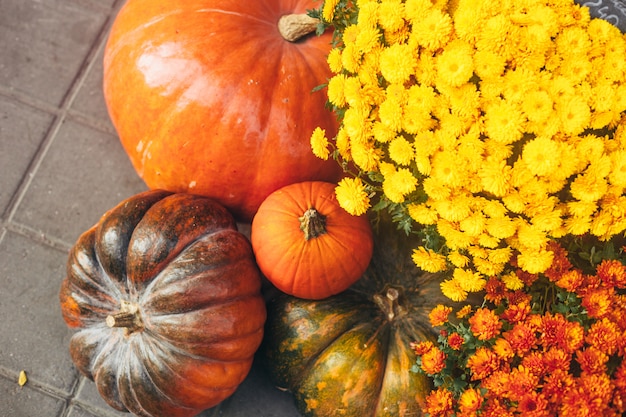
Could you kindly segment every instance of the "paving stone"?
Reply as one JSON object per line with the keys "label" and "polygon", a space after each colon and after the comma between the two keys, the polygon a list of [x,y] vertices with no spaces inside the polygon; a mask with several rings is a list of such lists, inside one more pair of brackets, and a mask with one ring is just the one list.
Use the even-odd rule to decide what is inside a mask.
{"label": "paving stone", "polygon": [[240,386],[233,396],[224,402],[215,416],[232,417],[248,417],[252,416],[261,417],[297,417],[299,414],[295,407],[293,397],[290,393],[278,390],[271,382],[265,369],[257,361],[246,379]]}
{"label": "paving stone", "polygon": [[21,388],[16,382],[0,377],[0,415],[3,417],[55,417],[60,416],[65,407],[65,401],[52,397],[32,388],[28,383]]}
{"label": "paving stone", "polygon": [[73,244],[81,233],[89,228],[98,221],[101,215],[124,199],[147,189],[142,181],[136,174],[116,137],[75,122],[68,121],[61,128],[32,182],[15,216],[15,221],[23,224],[68,243]]}
{"label": "paving stone", "polygon": [[53,104],[60,103],[80,69],[84,58],[102,29],[107,15],[78,7],[75,3],[61,0],[36,1],[30,0],[20,1],[3,1],[0,19],[0,54],[3,58],[0,65],[0,83]]}
{"label": "paving stone", "polygon": [[100,122],[107,128],[114,132],[114,129],[109,117],[104,98],[102,85],[103,81],[103,61],[104,41],[99,49],[91,67],[90,67],[86,77],[71,106],[71,111],[80,115],[84,115]]}
{"label": "paving stone", "polygon": [[23,177],[30,163],[52,122],[53,116],[25,105],[12,101],[5,97],[0,96],[0,169],[2,180],[0,188],[0,214],[6,211],[7,206]]}
{"label": "paving stone", "polygon": [[37,243],[23,236],[9,232],[0,244],[0,278],[2,282],[2,289],[0,293],[0,327],[0,367],[16,371],[25,370],[30,380],[47,386],[62,393],[70,393],[75,385],[77,375],[68,352],[70,333],[61,316],[58,294],[61,281],[65,275],[65,262],[67,257],[65,253]]}

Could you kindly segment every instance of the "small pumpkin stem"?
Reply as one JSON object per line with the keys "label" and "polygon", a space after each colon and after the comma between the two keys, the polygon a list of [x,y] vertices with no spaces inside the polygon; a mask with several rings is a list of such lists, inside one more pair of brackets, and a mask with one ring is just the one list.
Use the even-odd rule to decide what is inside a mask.
{"label": "small pumpkin stem", "polygon": [[392,287],[388,287],[383,293],[376,294],[373,296],[373,300],[377,306],[381,309],[386,316],[389,321],[390,321],[406,312],[405,308],[400,305],[400,291],[396,288]]}
{"label": "small pumpkin stem", "polygon": [[128,335],[143,328],[143,324],[140,316],[139,309],[137,305],[126,301],[122,301],[119,312],[107,316],[105,320],[106,325],[111,328],[117,327],[120,328],[124,328],[126,335]]}
{"label": "small pumpkin stem", "polygon": [[313,238],[315,238],[326,233],[326,217],[321,214],[314,208],[310,208],[299,218],[300,224],[300,228],[304,233],[304,237],[307,241]]}
{"label": "small pumpkin stem", "polygon": [[283,15],[278,22],[278,28],[279,32],[284,39],[290,42],[295,42],[305,36],[315,32],[320,22],[319,20],[306,14],[290,14],[288,15]]}

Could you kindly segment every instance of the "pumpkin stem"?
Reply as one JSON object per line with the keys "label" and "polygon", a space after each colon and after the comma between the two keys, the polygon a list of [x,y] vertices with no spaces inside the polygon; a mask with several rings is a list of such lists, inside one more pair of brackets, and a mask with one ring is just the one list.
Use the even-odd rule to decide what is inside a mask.
{"label": "pumpkin stem", "polygon": [[324,216],[320,213],[314,208],[310,208],[299,218],[300,224],[300,228],[304,233],[304,237],[306,241],[324,234],[327,233],[326,226],[326,216]]}
{"label": "pumpkin stem", "polygon": [[389,286],[381,293],[373,295],[373,300],[377,306],[381,309],[386,316],[389,321],[391,321],[395,318],[404,314],[406,310],[400,303],[400,292],[397,288]]}
{"label": "pumpkin stem", "polygon": [[119,312],[107,316],[105,320],[106,325],[111,328],[116,327],[125,329],[125,334],[128,335],[143,328],[143,324],[141,318],[138,307],[136,304],[126,301],[122,301]]}
{"label": "pumpkin stem", "polygon": [[290,42],[295,42],[305,36],[315,32],[320,22],[319,20],[306,14],[290,14],[281,16],[278,22],[278,28],[279,32],[284,39]]}

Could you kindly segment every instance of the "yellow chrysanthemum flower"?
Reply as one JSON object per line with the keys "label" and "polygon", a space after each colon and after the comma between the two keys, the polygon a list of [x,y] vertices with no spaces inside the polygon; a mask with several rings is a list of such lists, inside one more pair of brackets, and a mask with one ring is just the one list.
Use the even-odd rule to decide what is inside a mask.
{"label": "yellow chrysanthemum flower", "polygon": [[486,220],[486,229],[489,234],[494,237],[500,239],[505,239],[510,237],[514,235],[517,230],[517,225],[515,221],[511,218],[507,216],[499,216],[497,217],[491,217]]}
{"label": "yellow chrysanthemum flower", "polygon": [[568,57],[573,56],[583,57],[586,56],[588,50],[590,49],[591,43],[588,33],[584,28],[578,26],[562,27],[555,39],[556,53],[560,55]]}
{"label": "yellow chrysanthemum flower", "polygon": [[457,282],[459,286],[463,291],[470,292],[475,292],[480,291],[484,288],[486,284],[486,280],[480,273],[466,269],[460,268],[455,268],[453,274],[453,280]]}
{"label": "yellow chrysanthemum flower", "polygon": [[393,161],[400,165],[408,166],[414,159],[415,153],[413,145],[405,138],[401,136],[398,136],[390,142],[388,150],[389,156]]}
{"label": "yellow chrysanthemum flower", "polygon": [[365,171],[372,171],[377,169],[381,154],[382,151],[371,144],[367,142],[352,142],[350,151],[351,153],[352,159],[359,168]]}
{"label": "yellow chrysanthemum flower", "polygon": [[517,240],[522,247],[534,250],[538,250],[545,247],[549,239],[546,233],[542,230],[532,225],[522,221],[520,221],[516,236]]}
{"label": "yellow chrysanthemum flower", "polygon": [[453,222],[448,221],[444,219],[439,219],[437,222],[437,229],[439,233],[446,240],[446,246],[452,250],[460,250],[465,249],[471,246],[473,242],[473,237],[459,230],[457,225]]}
{"label": "yellow chrysanthemum flower", "polygon": [[403,107],[402,103],[397,100],[387,98],[387,99],[380,104],[378,110],[378,116],[380,121],[391,130],[395,132],[399,132],[402,128],[403,121],[402,118],[403,111]]}
{"label": "yellow chrysanthemum flower", "polygon": [[355,42],[355,46],[361,51],[365,54],[376,48],[379,43],[379,39],[381,35],[378,29],[374,27],[365,26],[358,34]]}
{"label": "yellow chrysanthemum flower", "polygon": [[507,164],[506,160],[498,160],[494,158],[487,158],[478,173],[485,192],[490,193],[497,197],[503,197],[511,190],[511,177],[512,167]]}
{"label": "yellow chrysanthemum flower", "polygon": [[522,153],[522,159],[532,174],[539,176],[546,176],[551,174],[559,168],[561,156],[561,150],[558,144],[554,141],[547,137],[538,137],[531,140],[525,144]]}
{"label": "yellow chrysanthemum flower", "polygon": [[488,254],[487,256],[490,261],[496,263],[501,264],[505,264],[511,259],[512,255],[512,250],[509,246],[504,248],[500,248],[488,250]]}
{"label": "yellow chrysanthemum flower", "polygon": [[405,24],[404,19],[404,3],[400,0],[388,0],[379,4],[378,11],[378,23],[384,30],[391,31],[397,31],[403,28]]}
{"label": "yellow chrysanthemum flower", "polygon": [[533,274],[545,272],[551,265],[555,254],[551,251],[545,250],[527,250],[519,254],[517,260],[518,264],[522,270]]}
{"label": "yellow chrysanthemum flower", "polygon": [[406,195],[412,192],[417,188],[418,182],[417,178],[406,168],[400,168],[398,169],[393,169],[389,174],[385,174],[382,186],[384,194],[393,202],[400,203],[404,201]]}
{"label": "yellow chrysanthemum flower", "polygon": [[346,102],[345,93],[345,86],[347,78],[345,74],[338,74],[329,79],[327,90],[328,101],[332,104],[336,106],[341,107],[345,106]]}
{"label": "yellow chrysanthemum flower", "polygon": [[474,71],[478,77],[484,80],[490,79],[494,79],[502,75],[506,66],[506,60],[498,54],[490,50],[479,50],[474,53],[473,59],[474,61]]}
{"label": "yellow chrysanthemum flower", "polygon": [[[491,260],[487,259],[479,258],[475,258],[473,262],[476,269],[481,275],[486,276],[496,276],[500,274],[504,269],[504,264],[492,262]],[[486,246],[485,242],[481,242],[481,246]]]}
{"label": "yellow chrysanthemum flower", "polygon": [[413,24],[416,22],[421,20],[427,11],[431,9],[433,5],[431,0],[406,0],[404,5],[405,9],[406,18],[409,22]]}
{"label": "yellow chrysanthemum flower", "polygon": [[339,2],[339,0],[325,0],[322,9],[322,17],[325,21],[330,22],[332,21],[335,13],[335,9]]}
{"label": "yellow chrysanthemum flower", "polygon": [[459,229],[470,236],[478,236],[482,234],[485,230],[486,224],[486,218],[479,210],[466,217],[459,222]]}
{"label": "yellow chrysanthemum flower", "polygon": [[459,282],[453,279],[449,279],[444,281],[440,284],[441,291],[445,296],[453,301],[458,302],[464,301],[467,297],[468,293],[460,287]]}
{"label": "yellow chrysanthemum flower", "polygon": [[470,262],[470,258],[467,256],[458,251],[451,251],[447,256],[448,261],[458,268],[464,268],[468,266]]}
{"label": "yellow chrysanthemum flower", "polygon": [[612,168],[608,178],[612,185],[617,186],[626,187],[626,150],[621,150],[621,149],[611,154],[611,164]]}
{"label": "yellow chrysanthemum flower", "polygon": [[342,65],[341,50],[337,48],[332,48],[327,57],[327,62],[331,71],[336,74],[340,73],[344,67]]}
{"label": "yellow chrysanthemum flower", "polygon": [[413,220],[420,224],[425,225],[432,225],[437,223],[438,217],[437,213],[433,210],[424,204],[409,204],[407,208],[408,213]]}
{"label": "yellow chrysanthemum flower", "polygon": [[557,116],[561,123],[561,128],[564,133],[571,135],[579,135],[589,125],[591,117],[591,111],[588,105],[583,101],[574,97],[559,100],[554,104],[557,112]]}
{"label": "yellow chrysanthemum flower", "polygon": [[608,184],[604,178],[589,174],[588,172],[577,176],[572,182],[570,189],[572,196],[578,200],[590,202],[598,201],[605,194],[608,189]]}
{"label": "yellow chrysanthemum flower", "polygon": [[551,114],[553,107],[553,102],[549,95],[545,90],[537,89],[526,93],[523,101],[522,102],[522,110],[528,119],[533,122],[541,122],[547,119]]}
{"label": "yellow chrysanthemum flower", "polygon": [[344,129],[340,129],[337,134],[335,141],[336,146],[339,153],[342,159],[346,161],[351,161],[352,159],[350,152],[350,140],[347,133]]}
{"label": "yellow chrysanthemum flower", "polygon": [[310,139],[312,151],[314,155],[321,159],[326,160],[328,159],[330,152],[329,147],[328,149],[329,143],[328,139],[326,136],[326,131],[320,127],[316,127],[313,132]]}
{"label": "yellow chrysanthemum flower", "polygon": [[473,49],[469,44],[461,40],[455,40],[450,42],[439,56],[436,63],[437,67],[438,78],[443,85],[459,86],[468,82],[472,76],[474,71],[473,60]]}
{"label": "yellow chrysanthemum flower", "polygon": [[401,84],[409,80],[417,64],[417,59],[413,50],[408,45],[402,44],[394,44],[381,51],[380,58],[380,70],[382,75],[388,82]]}
{"label": "yellow chrysanthemum flower", "polygon": [[412,22],[412,28],[411,37],[416,44],[430,50],[435,50],[443,47],[450,39],[453,32],[453,25],[451,17],[442,11],[434,8],[421,12],[420,16],[415,16],[416,11],[410,10],[411,14],[410,18]]}
{"label": "yellow chrysanthemum flower", "polygon": [[412,259],[416,266],[423,270],[427,272],[435,273],[443,271],[446,269],[446,257],[431,250],[421,246],[414,250],[412,255]]}
{"label": "yellow chrysanthemum flower", "polygon": [[485,110],[485,125],[486,133],[494,140],[506,144],[510,144],[518,140],[523,136],[525,124],[525,118],[520,106],[513,103],[502,100],[498,102],[491,103]]}
{"label": "yellow chrysanthemum flower", "polygon": [[431,161],[432,165],[430,176],[451,188],[459,186],[464,182],[463,172],[464,168],[460,163],[457,155],[451,151],[441,151],[434,154]]}
{"label": "yellow chrysanthemum flower", "polygon": [[346,177],[339,182],[335,190],[337,200],[340,206],[349,213],[353,215],[361,215],[366,213],[369,208],[370,203],[370,199],[360,178],[352,178]]}
{"label": "yellow chrysanthemum flower", "polygon": [[516,291],[521,289],[525,286],[524,285],[523,281],[519,278],[517,274],[516,274],[512,272],[507,274],[502,275],[501,279],[505,285],[507,289],[511,290],[512,291]]}
{"label": "yellow chrysanthemum flower", "polygon": [[378,10],[379,6],[378,2],[374,1],[370,1],[366,2],[358,2],[359,11],[358,20],[358,25],[364,28],[375,28],[378,23]]}

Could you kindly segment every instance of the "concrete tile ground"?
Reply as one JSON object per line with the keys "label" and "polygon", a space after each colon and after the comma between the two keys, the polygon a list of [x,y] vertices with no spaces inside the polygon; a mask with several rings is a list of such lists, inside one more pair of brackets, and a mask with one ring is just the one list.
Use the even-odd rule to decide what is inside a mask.
{"label": "concrete tile ground", "polygon": [[[100,398],[93,383],[78,374],[69,357],[68,344],[71,334],[61,317],[58,299],[59,284],[63,278],[67,253],[81,232],[93,225],[105,211],[124,199],[146,189],[131,167],[110,124],[101,92],[102,52],[108,29],[123,0],[0,0],[0,417],[110,417],[129,416],[112,409]],[[277,390],[271,385],[262,367],[255,365],[247,379],[233,396],[215,408],[202,413],[202,417],[297,417],[290,395]],[[22,388],[17,383],[20,370],[26,370],[28,381]]]}

